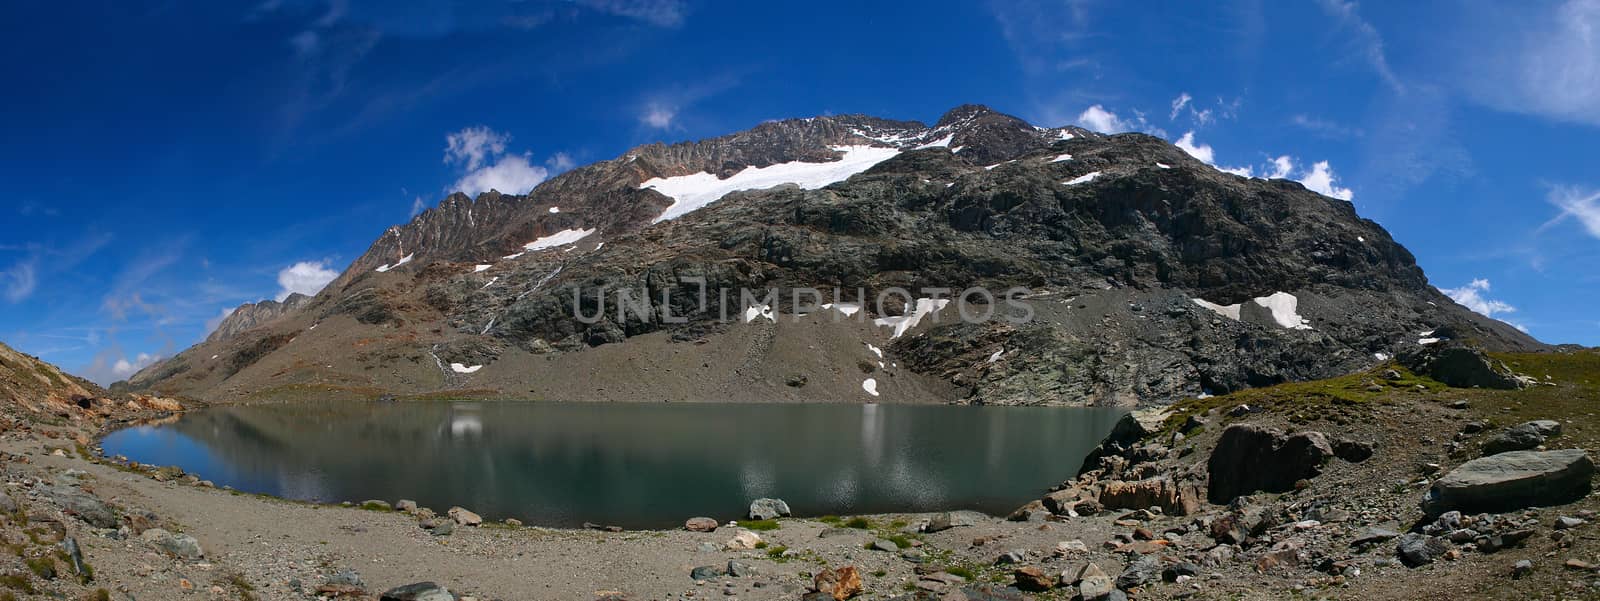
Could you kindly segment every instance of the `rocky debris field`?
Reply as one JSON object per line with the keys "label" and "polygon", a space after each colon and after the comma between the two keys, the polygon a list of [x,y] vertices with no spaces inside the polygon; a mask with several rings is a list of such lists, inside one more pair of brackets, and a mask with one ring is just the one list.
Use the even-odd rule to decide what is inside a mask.
{"label": "rocky debris field", "polygon": [[1340,378],[1251,390],[1129,415],[1082,466],[1061,466],[1071,477],[1005,517],[968,512],[796,518],[806,511],[777,499],[753,499],[747,516],[687,516],[680,530],[634,532],[598,525],[576,531],[487,522],[466,507],[426,508],[402,499],[315,505],[241,494],[174,469],[98,458],[71,423],[32,423],[0,432],[4,485],[0,500],[0,599],[332,599],[483,600],[894,599],[900,600],[1141,599],[1358,599],[1589,598],[1600,594],[1600,561],[1591,451],[1600,439],[1592,408],[1600,395],[1600,353],[1584,352],[1494,356],[1534,382],[1518,389],[1451,388],[1395,364]]}

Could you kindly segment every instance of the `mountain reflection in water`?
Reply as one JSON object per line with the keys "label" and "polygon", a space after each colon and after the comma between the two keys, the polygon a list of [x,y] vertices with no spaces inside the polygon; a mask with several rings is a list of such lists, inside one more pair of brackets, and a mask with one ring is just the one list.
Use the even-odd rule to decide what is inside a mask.
{"label": "mountain reflection in water", "polygon": [[495,520],[514,516],[530,524],[566,526],[595,522],[634,528],[674,526],[695,515],[738,519],[751,498],[782,497],[802,515],[845,514],[971,509],[1004,514],[1075,473],[1082,459],[1124,412],[1118,409],[827,404],[674,404],[502,402],[441,402],[437,403],[298,403],[214,408],[187,414],[173,423],[124,429],[104,439],[105,450],[144,463],[179,466],[219,485],[292,498],[327,502],[409,498],[437,510],[460,504]]}

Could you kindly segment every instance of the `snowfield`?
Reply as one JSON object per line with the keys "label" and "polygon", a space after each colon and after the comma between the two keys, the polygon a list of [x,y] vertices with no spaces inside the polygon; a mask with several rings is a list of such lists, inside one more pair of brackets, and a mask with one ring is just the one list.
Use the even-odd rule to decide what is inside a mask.
{"label": "snowfield", "polygon": [[709,205],[730,193],[745,190],[765,189],[785,184],[795,184],[804,189],[817,189],[844,180],[900,153],[899,149],[868,146],[837,146],[832,148],[843,153],[843,157],[837,161],[817,163],[797,161],[762,167],[749,167],[726,179],[719,179],[710,173],[700,172],[689,175],[650,179],[640,184],[640,189],[653,189],[673,199],[673,203],[653,222],[672,220]]}
{"label": "snowfield", "polygon": [[537,239],[524,245],[525,250],[535,251],[572,244],[594,233],[596,229],[590,228],[588,229],[569,229],[554,233]]}

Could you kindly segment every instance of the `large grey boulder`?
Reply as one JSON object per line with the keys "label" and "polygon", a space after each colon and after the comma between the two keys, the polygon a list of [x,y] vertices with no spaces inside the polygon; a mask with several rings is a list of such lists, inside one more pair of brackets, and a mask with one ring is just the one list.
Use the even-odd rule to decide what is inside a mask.
{"label": "large grey boulder", "polygon": [[118,516],[114,508],[93,495],[75,487],[65,486],[54,486],[45,488],[45,495],[67,512],[98,528],[116,528],[119,524]]}
{"label": "large grey boulder", "polygon": [[755,520],[764,520],[790,516],[792,512],[786,502],[780,499],[768,498],[760,498],[751,503],[748,514],[749,518]]}
{"label": "large grey boulder", "polygon": [[1454,469],[1434,483],[1421,502],[1422,510],[1431,518],[1452,510],[1470,514],[1483,512],[1500,513],[1535,506],[1557,505],[1576,501],[1589,493],[1595,468],[1592,459],[1581,448],[1551,451],[1512,451],[1472,460]]}
{"label": "large grey boulder", "polygon": [[1317,432],[1302,432],[1287,436],[1278,430],[1253,424],[1235,424],[1224,430],[1208,461],[1209,474],[1208,497],[1212,503],[1225,504],[1240,496],[1260,491],[1285,492],[1293,489],[1296,482],[1314,477],[1320,473],[1323,466],[1334,453],[1324,434]]}
{"label": "large grey boulder", "polygon": [[141,533],[141,538],[160,549],[186,561],[198,561],[204,557],[204,552],[198,541],[191,536],[182,534],[175,534],[159,528],[151,528]]}
{"label": "large grey boulder", "polygon": [[1432,563],[1452,548],[1443,538],[1414,533],[1409,533],[1402,536],[1398,542],[1396,552],[1402,562],[1407,566],[1413,568]]}

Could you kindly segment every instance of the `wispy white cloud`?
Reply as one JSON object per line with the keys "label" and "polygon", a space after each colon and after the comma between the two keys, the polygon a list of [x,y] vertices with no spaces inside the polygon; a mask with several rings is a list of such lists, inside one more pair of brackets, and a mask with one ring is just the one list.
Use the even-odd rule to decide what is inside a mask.
{"label": "wispy white cloud", "polygon": [[629,18],[637,19],[659,27],[676,28],[683,23],[686,11],[685,3],[679,0],[579,0],[578,4],[590,9]]}
{"label": "wispy white cloud", "polygon": [[658,102],[651,102],[644,109],[638,118],[641,123],[655,129],[668,129],[672,127],[678,109]]}
{"label": "wispy white cloud", "polygon": [[545,164],[552,173],[557,172],[564,172],[570,170],[576,166],[576,162],[568,153],[562,152],[557,152],[545,161]]}
{"label": "wispy white cloud", "polygon": [[205,335],[209,336],[213,332],[229,317],[235,312],[236,308],[230,307],[221,309],[218,315],[206,320],[204,325],[205,331]]}
{"label": "wispy white cloud", "polygon": [[297,293],[313,297],[330,282],[338,277],[340,273],[328,267],[328,261],[302,261],[281,269],[276,277],[280,288],[274,299],[281,302],[291,295]]}
{"label": "wispy white cloud", "polygon": [[1175,120],[1183,110],[1194,99],[1186,92],[1181,92],[1180,95],[1171,102],[1171,111],[1169,115],[1169,120]]}
{"label": "wispy white cloud", "polygon": [[423,212],[428,207],[420,194],[413,199],[410,210],[410,216],[415,217]]}
{"label": "wispy white cloud", "polygon": [[0,272],[0,287],[3,287],[3,295],[8,302],[17,303],[24,301],[32,295],[37,288],[36,261],[30,258],[17,262],[10,267]]}
{"label": "wispy white cloud", "polygon": [[1487,317],[1494,317],[1515,312],[1516,308],[1508,303],[1486,297],[1492,287],[1489,280],[1480,278],[1473,280],[1467,284],[1458,288],[1441,288],[1440,291],[1462,306]]}
{"label": "wispy white cloud", "polygon": [[1392,70],[1386,57],[1383,38],[1376,28],[1360,16],[1358,3],[1348,0],[1318,0],[1326,14],[1336,19],[1341,28],[1348,31],[1351,37],[1350,41],[1382,81],[1397,93],[1403,93],[1406,88]]}
{"label": "wispy white cloud", "polygon": [[1358,129],[1344,126],[1332,121],[1318,118],[1303,114],[1296,114],[1291,116],[1289,122],[1318,136],[1331,139],[1343,139],[1360,137],[1365,133]]}
{"label": "wispy white cloud", "polygon": [[1567,0],[1558,4],[1523,3],[1487,4],[1474,11],[1469,26],[1453,34],[1455,44],[1449,48],[1449,58],[1458,61],[1454,78],[1473,98],[1496,109],[1564,121],[1600,126],[1600,0]]}
{"label": "wispy white cloud", "polygon": [[1589,235],[1600,239],[1600,188],[1595,190],[1562,186],[1553,188],[1546,197],[1549,202],[1561,209],[1561,213],[1544,225],[1541,230],[1548,228],[1569,218],[1577,220]]}
{"label": "wispy white cloud", "polygon": [[[472,196],[493,190],[506,194],[525,194],[549,177],[549,169],[531,164],[531,153],[507,154],[510,136],[482,126],[466,128],[448,135],[444,163],[458,165],[466,171],[450,188]],[[418,208],[414,200],[413,211]]]}

